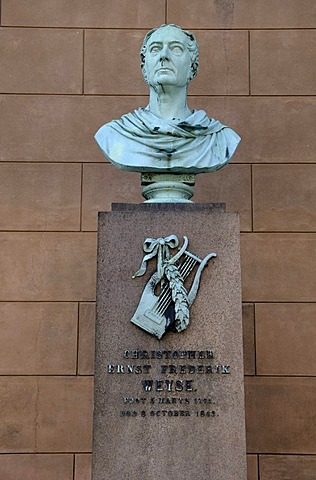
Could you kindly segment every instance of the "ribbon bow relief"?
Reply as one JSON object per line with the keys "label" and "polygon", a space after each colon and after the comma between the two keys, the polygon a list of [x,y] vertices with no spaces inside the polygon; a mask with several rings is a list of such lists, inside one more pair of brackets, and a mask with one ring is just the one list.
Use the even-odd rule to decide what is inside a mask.
{"label": "ribbon bow relief", "polygon": [[143,258],[139,270],[134,274],[132,278],[144,275],[147,269],[147,262],[151,259],[157,256],[157,274],[159,279],[163,278],[164,270],[164,262],[168,261],[171,257],[170,250],[175,248],[179,246],[179,241],[176,235],[171,235],[164,238],[160,237],[156,239],[151,238],[147,238],[144,242],[143,249],[146,254]]}

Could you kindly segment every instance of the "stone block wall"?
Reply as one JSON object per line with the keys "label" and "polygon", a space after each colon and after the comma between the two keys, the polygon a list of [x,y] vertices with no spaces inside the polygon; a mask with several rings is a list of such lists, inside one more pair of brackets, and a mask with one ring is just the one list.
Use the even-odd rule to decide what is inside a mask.
{"label": "stone block wall", "polygon": [[176,23],[195,32],[200,46],[200,74],[190,87],[190,107],[207,109],[209,115],[226,122],[242,136],[242,143],[231,165],[216,173],[198,177],[195,200],[205,202],[226,202],[228,210],[241,212],[243,306],[244,322],[247,441],[250,480],[313,480],[316,472],[316,430],[315,419],[316,385],[315,353],[316,313],[315,263],[316,197],[315,74],[316,0],[14,0],[1,0],[0,22],[0,408],[0,479],[12,480],[89,480],[92,424],[95,273],[97,210],[109,210],[111,202],[141,202],[139,176],[115,170],[102,156],[92,138],[99,125],[147,103],[147,90],[139,70],[138,53],[144,32],[163,23]]}

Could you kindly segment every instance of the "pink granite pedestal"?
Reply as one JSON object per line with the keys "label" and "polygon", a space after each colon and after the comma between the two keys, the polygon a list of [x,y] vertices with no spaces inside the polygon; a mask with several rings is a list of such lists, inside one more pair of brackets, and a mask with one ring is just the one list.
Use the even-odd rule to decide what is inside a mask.
{"label": "pink granite pedestal", "polygon": [[[224,205],[194,204],[114,204],[112,212],[99,214],[95,388],[93,461],[93,480],[209,480],[246,480],[246,469],[241,304],[239,234],[239,219],[236,213],[225,213]],[[188,250],[201,258],[214,251],[218,257],[203,271],[199,291],[191,310],[190,324],[183,333],[167,332],[160,341],[130,322],[145,285],[156,266],[156,261],[150,260],[146,275],[132,280],[132,276],[138,269],[143,256],[142,245],[146,238],[166,237],[173,234],[177,235],[182,244],[183,235],[189,238]]]}

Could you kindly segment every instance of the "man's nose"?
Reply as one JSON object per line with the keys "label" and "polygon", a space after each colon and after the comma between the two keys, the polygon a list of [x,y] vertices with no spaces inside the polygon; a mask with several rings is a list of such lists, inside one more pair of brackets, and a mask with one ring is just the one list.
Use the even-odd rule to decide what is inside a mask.
{"label": "man's nose", "polygon": [[165,45],[160,52],[160,61],[169,60],[170,56],[170,54],[169,49],[167,45]]}

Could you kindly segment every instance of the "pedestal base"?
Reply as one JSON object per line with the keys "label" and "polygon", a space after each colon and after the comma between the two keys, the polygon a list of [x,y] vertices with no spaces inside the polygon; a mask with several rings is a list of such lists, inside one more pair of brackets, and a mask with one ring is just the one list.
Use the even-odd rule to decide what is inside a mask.
{"label": "pedestal base", "polygon": [[[225,213],[222,208],[201,204],[170,204],[114,205],[112,213],[99,213],[95,388],[93,458],[93,480],[189,480],[193,478],[219,480],[246,480],[246,468],[240,275],[239,250],[239,223],[237,214]],[[142,244],[147,237],[155,239],[174,234],[180,239],[188,235],[190,251],[202,258],[210,252],[216,252],[218,258],[204,270],[198,294],[190,311],[190,323],[184,332],[168,331],[160,341],[131,322],[144,288],[155,267],[153,260],[148,260],[148,272],[143,277],[131,278],[138,268],[143,255]]]}

